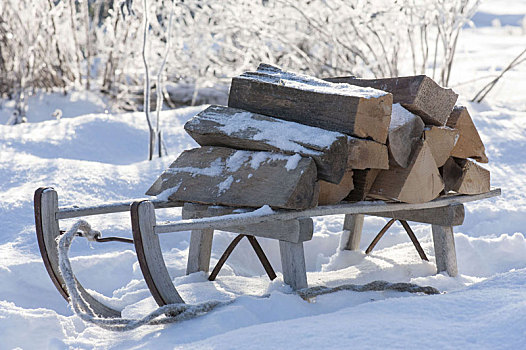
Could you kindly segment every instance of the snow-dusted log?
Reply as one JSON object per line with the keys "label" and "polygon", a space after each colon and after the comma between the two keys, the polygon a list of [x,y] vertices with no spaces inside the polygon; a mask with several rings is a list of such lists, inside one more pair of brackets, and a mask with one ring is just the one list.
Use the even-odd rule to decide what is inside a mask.
{"label": "snow-dusted log", "polygon": [[420,141],[418,146],[415,150],[411,162],[407,168],[392,167],[388,170],[381,170],[376,179],[368,195],[374,198],[392,200],[396,200],[408,203],[420,203],[427,202],[437,197],[444,188],[443,182],[429,147],[425,141]]}
{"label": "snow-dusted log", "polygon": [[488,159],[485,153],[485,147],[466,107],[460,106],[456,106],[447,120],[447,126],[458,130],[459,136],[455,146],[451,152],[451,156],[459,158],[472,158],[481,163],[488,163]]}
{"label": "snow-dusted log", "polygon": [[442,167],[446,162],[450,155],[458,139],[458,130],[447,127],[432,126],[428,126],[424,131],[424,138],[429,146],[438,167]]}
{"label": "snow-dusted log", "polygon": [[399,104],[394,104],[393,106],[391,120],[389,127],[388,146],[390,159],[389,157],[390,164],[400,167],[405,168],[409,165],[413,152],[421,138],[424,128],[424,124],[421,119],[421,118],[407,110]]}
{"label": "snow-dusted log", "polygon": [[285,72],[278,68],[267,65],[261,64],[256,72],[247,72],[232,79],[228,105],[232,107],[244,109],[253,112],[272,116],[278,118],[348,134],[357,137],[370,138],[381,143],[386,142],[389,123],[391,114],[392,98],[391,94],[375,89],[358,87],[346,84],[335,84],[308,76]]}
{"label": "snow-dusted log", "polygon": [[407,109],[420,116],[426,124],[444,126],[457,100],[458,96],[453,90],[440,87],[439,85],[430,78],[424,75],[413,76],[378,79],[358,79],[354,77],[346,77],[326,78],[327,81],[339,83],[346,83],[358,86],[367,87],[371,87],[389,92],[393,95],[393,103],[399,103]]}
{"label": "snow-dusted log", "polygon": [[243,151],[220,147],[210,147],[206,146],[201,148],[186,150],[161,175],[146,193],[148,195],[160,195],[174,201],[180,201],[246,207],[260,207],[266,205],[277,208],[294,209],[305,209],[317,206],[319,186],[316,181],[317,177],[316,165],[312,159],[303,157],[297,154],[292,156],[268,152],[261,152]]}
{"label": "snow-dusted log", "polygon": [[259,151],[275,151],[291,155],[296,153],[306,157],[314,158],[318,171],[318,178],[333,183],[339,183],[345,171],[348,154],[348,135],[279,119],[234,108],[213,105],[209,107],[188,121],[185,125],[185,129],[192,138],[202,146],[224,146],[239,149]]}
{"label": "snow-dusted log", "polygon": [[351,191],[354,187],[353,180],[353,171],[350,169],[345,172],[345,173],[342,179],[339,184],[334,184],[324,181],[319,181],[320,187],[319,197],[318,201],[318,205],[325,205],[336,204],[343,200]]}

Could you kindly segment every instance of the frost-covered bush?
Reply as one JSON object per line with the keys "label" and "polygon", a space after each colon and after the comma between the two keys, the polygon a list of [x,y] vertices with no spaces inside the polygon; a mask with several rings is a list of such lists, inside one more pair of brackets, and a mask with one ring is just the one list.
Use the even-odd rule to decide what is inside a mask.
{"label": "frost-covered bush", "polygon": [[[323,76],[351,74],[366,77],[381,77],[427,73],[446,86],[448,82],[459,32],[478,6],[478,0],[360,0],[356,1],[336,0],[176,0],[173,27],[171,31],[172,43],[164,72],[167,81],[195,85],[193,101],[198,90],[220,82],[227,83],[231,76],[256,67],[262,61],[293,70]],[[143,87],[142,29],[144,10],[142,1],[126,1],[132,11],[114,1],[90,0],[2,0],[0,4],[0,94],[15,97],[32,89],[98,88],[113,97],[120,107],[135,109]],[[170,11],[172,7],[172,0],[149,0],[149,16],[147,57],[150,63],[153,99],[155,95],[156,80],[164,55]],[[171,107],[174,102],[169,99],[165,102]],[[170,88],[163,94],[169,98]]]}

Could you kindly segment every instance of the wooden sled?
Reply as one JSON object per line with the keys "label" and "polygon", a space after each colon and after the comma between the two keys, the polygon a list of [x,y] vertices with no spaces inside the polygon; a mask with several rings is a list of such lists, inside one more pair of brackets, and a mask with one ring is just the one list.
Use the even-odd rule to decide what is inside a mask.
{"label": "wooden sled", "polygon": [[[342,249],[359,250],[364,214],[390,218],[402,222],[411,221],[431,224],[437,268],[437,272],[447,272],[451,277],[458,274],[453,232],[453,226],[461,225],[464,219],[464,203],[499,196],[502,190],[496,189],[478,195],[446,195],[429,202],[419,204],[389,203],[378,201],[351,203],[323,206],[301,211],[285,210],[272,211],[241,209],[157,200],[133,200],[88,207],[58,207],[58,194],[53,188],[39,188],[35,193],[35,219],[38,244],[47,271],[56,288],[65,299],[70,299],[59,271],[56,237],[60,236],[59,220],[92,215],[131,211],[133,241],[142,273],[153,297],[159,306],[184,302],[174,286],[163,259],[158,235],[172,232],[191,231],[191,235],[186,274],[201,271],[208,272],[214,229],[244,234],[250,236],[278,239],[279,243],[284,282],[294,290],[308,287],[305,263],[303,242],[310,240],[313,234],[312,217],[341,214],[345,215],[341,245]],[[105,305],[93,297],[78,283],[81,294],[95,314],[105,317],[120,317],[120,312]],[[155,208],[182,207],[182,220],[177,222],[156,223]],[[383,229],[368,249],[372,248],[389,227]],[[105,240],[128,240],[115,238]]]}

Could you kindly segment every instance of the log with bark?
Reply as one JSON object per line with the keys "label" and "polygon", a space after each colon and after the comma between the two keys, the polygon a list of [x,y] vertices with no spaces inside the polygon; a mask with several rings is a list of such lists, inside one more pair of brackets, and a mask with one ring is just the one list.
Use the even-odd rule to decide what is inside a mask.
{"label": "log with bark", "polygon": [[348,136],[341,133],[326,130],[233,108],[222,106],[211,106],[188,121],[184,127],[188,134],[201,146],[222,146],[239,149],[261,151],[272,151],[292,155],[297,153],[305,157],[313,158],[317,166],[318,178],[335,184],[339,183],[345,173],[349,151]]}
{"label": "log with bark", "polygon": [[457,100],[458,96],[453,90],[441,87],[430,78],[424,75],[417,76],[401,77],[378,79],[358,79],[354,77],[346,77],[326,78],[327,81],[339,83],[346,83],[358,86],[367,87],[371,87],[389,92],[393,94],[393,103],[399,103],[406,108],[421,117],[426,124],[444,126]]}
{"label": "log with bark", "polygon": [[490,172],[477,164],[470,160],[450,157],[441,170],[445,185],[445,192],[454,191],[463,194],[473,195],[488,192],[490,189]]}
{"label": "log with bark", "polygon": [[327,205],[336,204],[342,201],[351,191],[354,187],[353,180],[353,170],[349,169],[345,173],[340,183],[336,184],[330,183],[323,180],[319,181],[320,189],[319,194],[318,205]]}
{"label": "log with bark", "polygon": [[393,106],[388,139],[389,156],[390,164],[400,167],[405,168],[409,165],[413,152],[418,143],[421,139],[424,128],[424,124],[420,118],[403,107],[399,104],[394,104]]}
{"label": "log with bark", "polygon": [[353,189],[344,199],[345,201],[354,202],[361,201],[365,200],[376,178],[380,171],[380,169],[367,169],[363,170],[354,170],[353,177]]}
{"label": "log with bark", "polygon": [[174,201],[192,202],[206,204],[248,207],[260,207],[266,205],[277,208],[292,209],[304,209],[313,207],[317,205],[319,186],[317,182],[316,166],[312,158],[305,158],[297,154],[292,156],[268,152],[261,152],[243,151],[220,147],[203,147],[195,149],[186,150],[160,176],[146,193],[148,195],[158,196]]}
{"label": "log with bark", "polygon": [[369,138],[385,144],[391,115],[392,94],[371,88],[359,87],[347,84],[336,84],[304,75],[289,73],[272,66],[261,64],[256,72],[247,72],[232,79],[228,106],[279,118],[363,138]]}

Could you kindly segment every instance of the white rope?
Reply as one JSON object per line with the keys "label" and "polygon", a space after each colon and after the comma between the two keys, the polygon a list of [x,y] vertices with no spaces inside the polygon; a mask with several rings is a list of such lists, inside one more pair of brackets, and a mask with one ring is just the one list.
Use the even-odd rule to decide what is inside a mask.
{"label": "white rope", "polygon": [[[161,307],[140,319],[116,318],[104,318],[96,315],[81,295],[71,265],[68,255],[73,239],[79,235],[92,241],[101,236],[100,231],[92,230],[89,223],[84,220],[79,220],[64,234],[57,238],[58,246],[59,268],[67,289],[73,311],[84,321],[95,324],[105,329],[115,331],[129,331],[144,325],[159,325],[178,322],[201,316],[219,307],[233,303],[236,299],[225,301],[210,301],[192,305],[183,303],[166,305]],[[391,283],[384,281],[376,281],[363,285],[346,284],[335,287],[318,286],[295,291],[299,296],[306,300],[321,295],[345,290],[358,292],[390,290],[404,292],[430,294],[439,294],[438,290],[432,287],[423,287],[409,283]],[[259,296],[266,299],[270,294]]]}
{"label": "white rope", "polygon": [[58,242],[59,269],[65,282],[68,293],[70,297],[70,303],[75,313],[83,320],[97,325],[105,329],[116,331],[129,331],[144,325],[158,325],[177,322],[193,318],[204,314],[220,306],[224,306],[233,302],[233,300],[227,301],[210,301],[194,305],[184,304],[172,304],[163,306],[144,317],[140,319],[114,318],[103,318],[96,316],[82,296],[77,285],[68,256],[69,251],[72,242],[79,231],[83,237],[95,237],[101,233],[91,229],[90,224],[83,220],[79,220],[64,234],[57,238]]}

